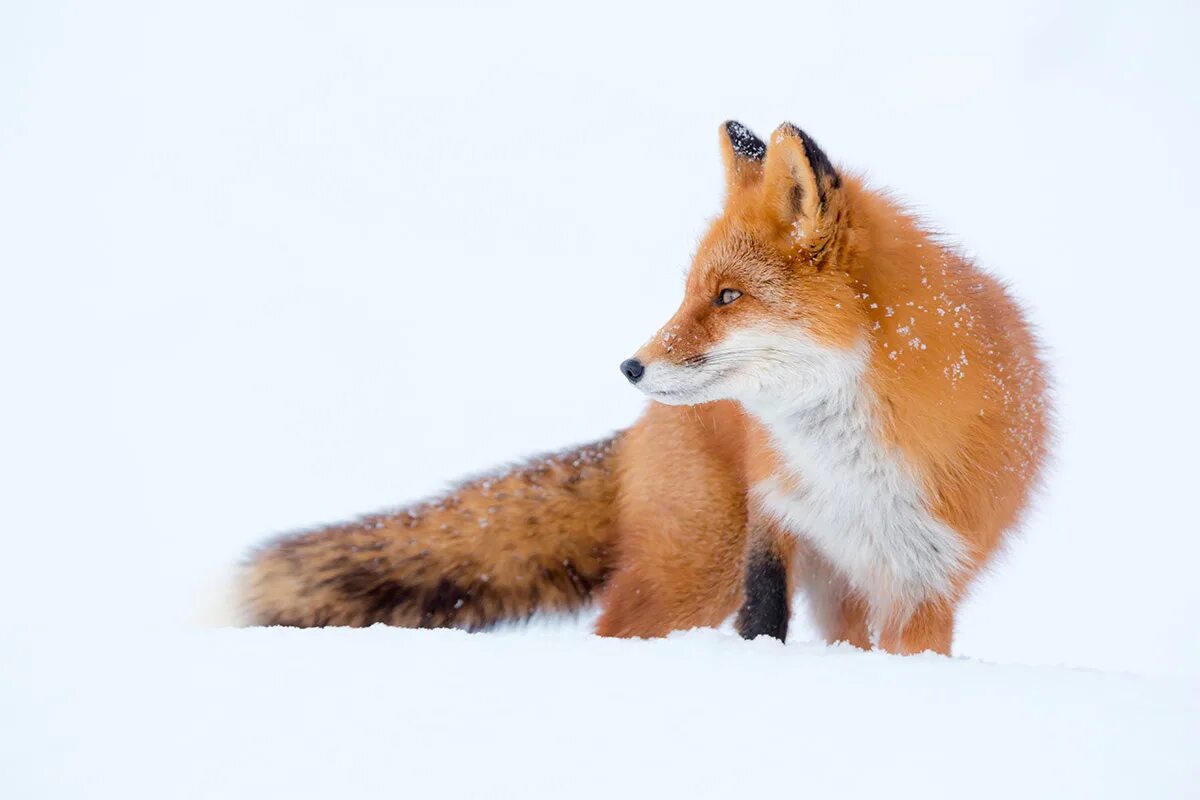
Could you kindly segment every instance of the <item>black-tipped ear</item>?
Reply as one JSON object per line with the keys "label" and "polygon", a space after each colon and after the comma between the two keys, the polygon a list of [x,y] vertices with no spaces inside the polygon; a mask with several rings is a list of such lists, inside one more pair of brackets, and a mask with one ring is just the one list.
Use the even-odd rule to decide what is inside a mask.
{"label": "black-tipped ear", "polygon": [[780,224],[791,226],[800,238],[815,234],[820,228],[833,194],[841,185],[841,178],[827,156],[810,136],[791,123],[783,123],[773,134],[769,153],[764,164],[764,194],[766,202]]}
{"label": "black-tipped ear", "polygon": [[731,120],[724,123],[724,128],[734,155],[740,158],[762,161],[766,154],[766,144],[753,133],[750,129],[739,122]]}
{"label": "black-tipped ear", "polygon": [[727,121],[720,126],[720,141],[726,176],[727,187],[730,194],[760,179],[767,148],[765,143],[761,140],[747,127],[736,121]]}
{"label": "black-tipped ear", "polygon": [[825,153],[807,133],[790,122],[785,122],[781,127],[789,136],[797,138],[801,142],[806,159],[817,180],[817,187],[822,207],[828,203],[828,190],[839,188],[841,184],[840,176]]}

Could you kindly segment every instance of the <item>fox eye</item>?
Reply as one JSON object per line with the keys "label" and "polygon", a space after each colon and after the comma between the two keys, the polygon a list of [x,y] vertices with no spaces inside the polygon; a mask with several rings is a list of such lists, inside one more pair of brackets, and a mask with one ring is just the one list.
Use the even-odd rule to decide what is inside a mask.
{"label": "fox eye", "polygon": [[735,289],[723,289],[714,300],[714,306],[724,306],[730,304],[742,296],[741,292]]}

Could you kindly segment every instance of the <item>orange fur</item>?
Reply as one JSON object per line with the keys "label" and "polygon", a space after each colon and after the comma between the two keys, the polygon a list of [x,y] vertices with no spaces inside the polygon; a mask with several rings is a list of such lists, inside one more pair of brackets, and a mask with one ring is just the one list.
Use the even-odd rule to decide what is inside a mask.
{"label": "orange fur", "polygon": [[[955,606],[1018,520],[1038,479],[1048,436],[1046,383],[1034,340],[1019,310],[998,283],[935,237],[892,200],[831,165],[804,134],[786,124],[777,131],[763,159],[738,148],[732,128],[723,128],[721,140],[727,178],[726,207],[700,243],[678,312],[637,354],[642,363],[684,366],[700,361],[731,332],[764,323],[803,330],[824,347],[849,349],[865,341],[868,362],[863,382],[874,402],[875,437],[916,476],[927,511],[961,538],[966,558],[947,592],[890,616],[876,635],[881,646],[893,652],[951,651]],[[507,496],[485,496],[479,481],[412,516],[378,517],[285,540],[262,551],[251,563],[250,607],[257,621],[290,624],[370,624],[481,626],[543,607],[573,608],[605,581],[598,633],[617,636],[658,636],[679,628],[717,625],[742,605],[746,553],[760,540],[787,565],[790,585],[808,591],[827,639],[869,647],[873,609],[837,568],[800,537],[798,541],[758,512],[750,488],[770,478],[795,483],[764,425],[731,398],[686,406],[652,403],[640,420],[578,473],[554,461],[546,496],[530,497],[528,474],[518,471],[498,478]],[[714,298],[730,287],[742,293],[735,303],[714,306]],[[497,522],[481,530],[475,521],[492,512]]]}

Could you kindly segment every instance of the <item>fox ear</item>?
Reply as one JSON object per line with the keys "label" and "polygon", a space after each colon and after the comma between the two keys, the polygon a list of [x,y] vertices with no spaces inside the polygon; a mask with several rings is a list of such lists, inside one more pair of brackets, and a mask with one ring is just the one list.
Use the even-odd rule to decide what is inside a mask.
{"label": "fox ear", "polygon": [[783,226],[790,227],[793,238],[800,240],[821,230],[824,226],[831,201],[841,185],[841,178],[826,155],[812,138],[791,123],[783,123],[772,135],[770,149],[764,164],[764,199],[768,212]]}
{"label": "fox ear", "polygon": [[750,129],[738,122],[730,120],[722,124],[719,133],[720,144],[725,170],[727,189],[730,195],[761,179],[763,172],[763,161],[766,154],[766,144],[755,135]]}

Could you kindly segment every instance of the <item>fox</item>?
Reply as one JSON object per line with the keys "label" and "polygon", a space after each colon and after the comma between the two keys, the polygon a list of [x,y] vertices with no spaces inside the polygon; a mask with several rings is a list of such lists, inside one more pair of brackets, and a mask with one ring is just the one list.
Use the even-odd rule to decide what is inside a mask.
{"label": "fox", "polygon": [[257,549],[245,564],[242,599],[247,620],[257,625],[450,627],[476,631],[543,612],[573,612],[599,602],[594,631],[601,636],[646,638],[733,621],[738,635],[786,640],[794,597],[804,596],[823,639],[898,654],[951,653],[957,608],[1022,519],[1039,485],[1052,434],[1049,381],[1035,334],[1006,288],[884,191],[833,162],[804,130],[785,122],[765,142],[740,122],[728,121],[718,128],[725,180],[724,207],[698,243],[681,303],[663,327],[619,367],[626,380],[650,400],[637,422],[609,438],[475,477],[439,497],[341,524],[284,535]]}

